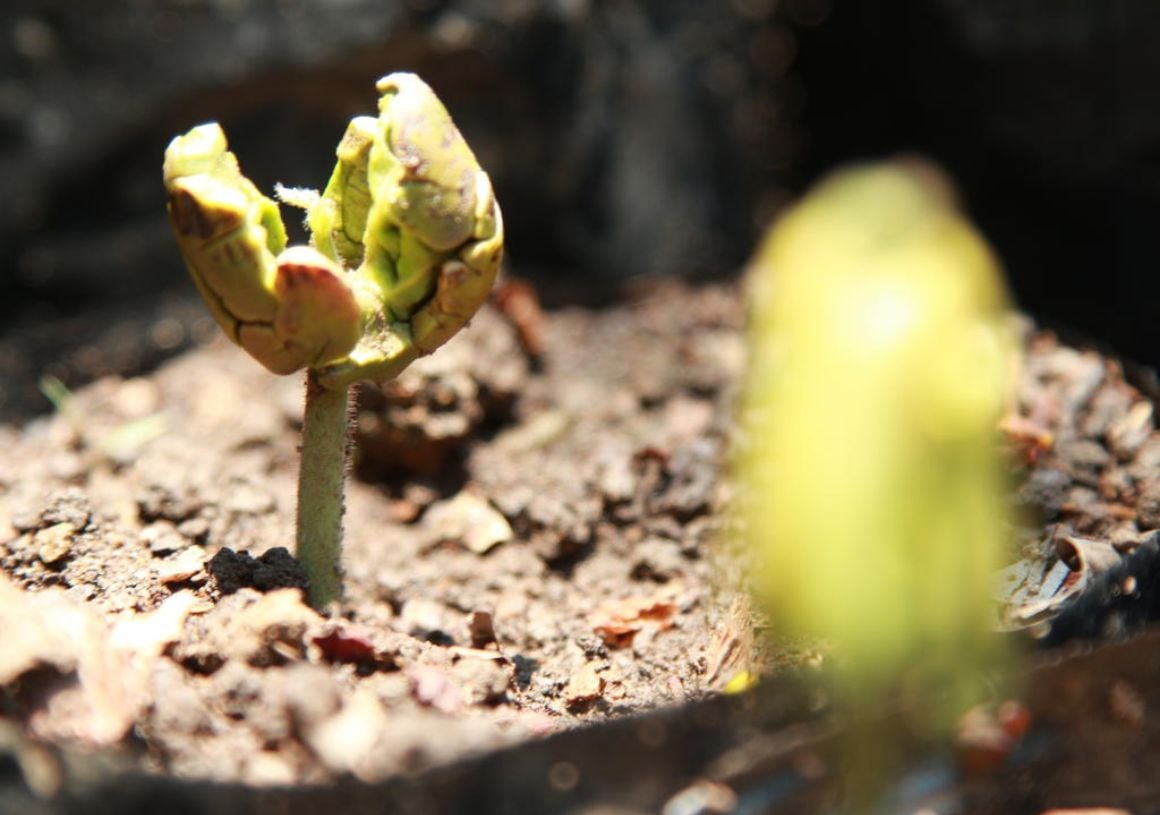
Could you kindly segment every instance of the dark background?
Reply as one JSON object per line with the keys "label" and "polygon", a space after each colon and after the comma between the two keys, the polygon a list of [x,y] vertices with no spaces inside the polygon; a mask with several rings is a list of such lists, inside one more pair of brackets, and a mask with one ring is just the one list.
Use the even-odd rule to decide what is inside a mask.
{"label": "dark background", "polygon": [[[1160,6],[1146,0],[683,0],[440,2],[237,0],[8,0],[0,11],[0,331],[0,379],[32,381],[47,371],[73,384],[106,372],[141,370],[196,338],[197,307],[164,218],[159,164],[167,139],[201,120],[220,119],[246,171],[266,191],[276,182],[320,188],[328,176],[337,139],[351,115],[374,111],[374,78],[396,69],[416,70],[439,92],[495,181],[507,224],[510,269],[539,283],[548,299],[592,299],[607,295],[617,281],[650,276],[731,276],[742,267],[763,227],[812,179],[843,161],[917,150],[944,163],[960,183],[968,208],[998,248],[1020,304],[1046,323],[1075,331],[1142,362],[1160,363],[1160,331],[1155,320],[1160,202]],[[0,414],[40,395],[0,385]],[[156,338],[159,320],[176,320],[181,330]]]}
{"label": "dark background", "polygon": [[801,56],[795,67],[807,88],[810,149],[803,163],[803,180],[848,156],[879,155],[898,149],[914,149],[936,157],[954,173],[974,217],[1002,255],[1020,305],[1041,319],[1150,365],[1160,364],[1160,326],[1154,316],[1160,293],[1160,57],[1160,4],[1119,0],[1036,2],[1029,0],[900,0],[896,3],[836,0],[833,18],[801,35]]}

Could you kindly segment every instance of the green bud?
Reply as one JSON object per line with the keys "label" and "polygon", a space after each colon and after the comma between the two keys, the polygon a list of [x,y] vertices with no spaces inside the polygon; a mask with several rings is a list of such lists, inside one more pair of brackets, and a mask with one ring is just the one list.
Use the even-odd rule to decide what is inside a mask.
{"label": "green bud", "polygon": [[[166,152],[164,173],[173,230],[197,287],[223,331],[271,371],[285,374],[303,367],[317,368],[321,384],[339,390],[358,380],[392,378],[415,359],[436,349],[463,327],[487,298],[499,268],[503,245],[502,219],[489,180],[434,92],[414,74],[397,73],[381,79],[377,86],[381,94],[379,116],[353,118],[336,152],[339,159],[323,194],[306,206],[313,248],[297,247],[284,251],[286,236],[276,202],[262,195],[241,173],[218,124],[201,125],[173,141]],[[299,202],[310,197],[298,190]]]}
{"label": "green bud", "polygon": [[189,133],[173,140],[166,152],[164,171],[172,226],[188,268],[209,309],[226,334],[272,372],[282,374],[344,358],[358,340],[361,317],[355,297],[338,265],[313,249],[297,247],[282,251],[287,239],[276,202],[264,196],[240,172],[236,158],[229,150],[221,127],[214,122],[193,128]]}
{"label": "green bud", "polygon": [[[339,165],[319,207],[343,213],[344,234],[350,235],[352,225],[365,222],[362,262],[352,275],[367,317],[362,339],[348,359],[320,370],[320,380],[329,387],[339,387],[362,378],[383,379],[395,376],[417,357],[432,352],[463,327],[487,298],[500,266],[503,244],[502,219],[489,180],[434,92],[414,74],[396,73],[382,79],[376,84],[382,96],[372,144],[366,147],[367,125],[359,124],[357,140],[351,136],[353,125],[339,150]],[[369,207],[362,211],[363,174],[370,197]],[[347,144],[357,144],[357,150],[342,151]],[[351,194],[359,197],[352,207]]]}
{"label": "green bud", "polygon": [[737,464],[749,537],[759,565],[757,590],[770,611],[773,630],[821,639],[837,647],[853,694],[866,701],[897,683],[923,683],[947,694],[949,713],[978,691],[987,670],[1001,664],[1002,654],[991,631],[993,578],[1007,551],[1012,520],[994,429],[1008,394],[1014,354],[1005,319],[1006,291],[998,262],[983,238],[955,206],[950,182],[931,165],[910,162],[856,166],[827,176],[778,222],[756,255],[753,271],[752,355],[744,402],[747,443]]}
{"label": "green bud", "polygon": [[377,125],[376,118],[361,116],[351,121],[337,149],[338,163],[319,201],[309,209],[307,220],[315,247],[328,256],[349,268],[357,267],[362,261],[364,252],[363,239],[371,198],[367,177],[367,164]]}

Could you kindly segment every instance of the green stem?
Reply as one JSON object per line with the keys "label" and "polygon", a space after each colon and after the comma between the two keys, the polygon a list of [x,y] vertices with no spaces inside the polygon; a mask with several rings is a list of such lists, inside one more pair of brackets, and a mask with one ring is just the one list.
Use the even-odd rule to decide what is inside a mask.
{"label": "green stem", "polygon": [[321,610],[342,597],[341,554],[345,480],[349,440],[348,433],[348,388],[330,390],[320,385],[314,370],[308,370],[306,382],[306,396],[299,480],[297,522],[297,557],[310,581],[307,597],[310,606]]}

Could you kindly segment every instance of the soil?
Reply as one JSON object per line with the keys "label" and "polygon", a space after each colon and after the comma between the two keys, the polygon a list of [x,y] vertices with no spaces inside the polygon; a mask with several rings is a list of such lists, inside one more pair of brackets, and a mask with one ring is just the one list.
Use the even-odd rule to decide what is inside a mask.
{"label": "soil", "polygon": [[[541,312],[528,287],[511,282],[465,333],[391,383],[359,393],[354,474],[348,490],[345,601],[335,613],[320,615],[302,602],[303,575],[291,555],[302,382],[272,377],[220,337],[135,377],[107,376],[62,398],[54,414],[0,426],[0,604],[0,744],[14,745],[27,787],[49,794],[61,783],[61,768],[42,756],[42,745],[97,752],[119,766],[179,778],[278,786],[407,777],[510,745],[564,743],[549,737],[585,724],[712,698],[744,668],[782,669],[787,659],[755,652],[752,618],[737,595],[739,559],[721,544],[732,404],[745,362],[743,305],[734,285],[657,284],[598,308],[567,307]],[[1008,635],[1054,642],[1076,637],[1123,638],[1155,617],[1160,601],[1123,606],[1149,586],[1124,570],[1155,549],[1160,517],[1160,444],[1150,400],[1126,380],[1119,363],[1028,328],[1018,393],[1001,425],[1026,522],[1001,589]],[[801,697],[786,692],[777,708],[812,717]],[[1096,587],[1111,601],[1082,607]],[[1088,776],[1099,760],[1084,754]]]}
{"label": "soil", "polygon": [[663,286],[629,303],[601,310],[565,309],[542,316],[529,289],[515,283],[457,339],[383,388],[365,388],[358,399],[356,455],[346,514],[346,597],[339,614],[320,616],[302,603],[304,576],[291,556],[302,382],[296,377],[274,378],[221,338],[174,359],[147,376],[103,378],[69,395],[53,415],[0,429],[5,456],[0,464],[0,627],[18,635],[0,660],[5,719],[36,741],[117,750],[142,767],[183,777],[265,784],[320,783],[348,773],[369,781],[611,716],[697,698],[725,683],[742,655],[745,632],[717,587],[712,549],[730,400],[744,360],[740,301],[730,289]]}

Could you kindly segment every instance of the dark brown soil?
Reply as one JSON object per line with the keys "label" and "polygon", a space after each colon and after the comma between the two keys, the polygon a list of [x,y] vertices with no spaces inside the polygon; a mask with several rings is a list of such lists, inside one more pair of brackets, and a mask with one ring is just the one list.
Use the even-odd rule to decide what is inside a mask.
{"label": "dark brown soil", "polygon": [[[729,589],[738,585],[736,554],[723,551],[721,510],[729,497],[723,473],[734,392],[744,367],[743,309],[734,287],[666,284],[601,309],[567,308],[538,315],[523,288],[483,312],[465,334],[388,385],[361,393],[347,519],[347,596],[340,615],[321,617],[302,602],[303,575],[291,555],[301,381],[270,376],[220,338],[137,378],[107,377],[78,390],[51,416],[0,429],[0,745],[14,743],[26,785],[51,793],[61,779],[37,744],[98,751],[130,767],[187,779],[238,781],[255,786],[317,784],[348,776],[367,781],[412,774],[588,723],[710,697],[742,669],[757,663],[748,613]],[[1002,425],[1027,522],[1001,591],[1007,626],[1042,636],[1078,593],[1126,567],[1160,525],[1160,443],[1149,400],[1127,382],[1116,362],[1029,331],[1018,393]],[[1148,607],[1133,616],[1095,608],[1079,636],[1121,637],[1150,621]],[[1084,773],[1056,766],[1057,779],[1099,778],[1100,759],[1071,744]],[[1146,721],[1127,685],[1116,715],[1138,730]],[[654,784],[657,806],[678,789],[670,777]],[[1143,587],[1116,577],[1119,599]],[[1067,683],[1066,663],[1045,681]],[[1084,718],[1075,733],[1103,732]],[[1002,781],[985,798],[1002,801]],[[787,694],[777,709],[800,708]]]}

